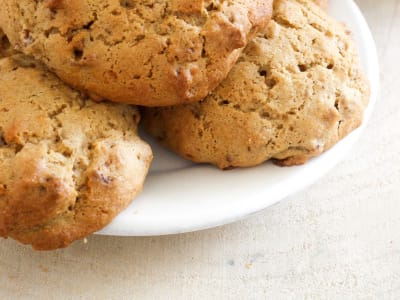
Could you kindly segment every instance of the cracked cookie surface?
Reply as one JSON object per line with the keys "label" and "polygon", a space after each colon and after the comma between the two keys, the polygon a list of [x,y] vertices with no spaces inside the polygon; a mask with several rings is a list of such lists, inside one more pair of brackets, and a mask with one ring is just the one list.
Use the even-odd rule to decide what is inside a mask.
{"label": "cracked cookie surface", "polygon": [[333,20],[310,0],[275,0],[273,18],[263,34],[259,34],[247,47],[225,81],[205,99],[199,103],[163,108],[144,108],[142,117],[145,129],[163,144],[188,159],[201,163],[210,163],[222,168],[255,166],[271,158],[281,165],[294,165],[301,164],[329,148],[361,124],[364,111],[369,101],[369,86],[362,70],[356,50],[350,34],[343,25]]}
{"label": "cracked cookie surface", "polygon": [[34,57],[44,63],[65,82],[98,98],[104,98],[114,101],[149,106],[159,106],[198,101],[203,98],[224,79],[250,38],[269,21],[272,8],[272,0],[197,0],[193,1],[173,0],[142,1],[124,0],[43,0],[39,1],[23,0],[0,0],[0,25],[9,37],[11,42],[18,50]]}
{"label": "cracked cookie surface", "polygon": [[141,190],[152,158],[150,147],[137,136],[137,128],[139,116],[136,108],[121,104],[103,103],[95,103],[68,87],[38,63],[21,55],[0,59],[0,170],[0,236],[12,238],[41,250],[47,250],[64,247],[75,241],[103,228],[134,199]]}

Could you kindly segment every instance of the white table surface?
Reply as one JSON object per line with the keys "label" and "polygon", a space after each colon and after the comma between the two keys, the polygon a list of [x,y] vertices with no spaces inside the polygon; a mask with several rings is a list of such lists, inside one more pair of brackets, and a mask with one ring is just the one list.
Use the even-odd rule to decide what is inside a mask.
{"label": "white table surface", "polygon": [[195,233],[164,237],[138,238],[122,238],[95,236],[89,237],[87,243],[77,242],[68,249],[52,252],[35,252],[10,240],[0,240],[0,299],[291,299],[400,299],[400,0],[357,0],[370,25],[377,43],[381,66],[381,94],[369,125],[350,155],[330,173],[311,187],[246,220],[219,228]]}

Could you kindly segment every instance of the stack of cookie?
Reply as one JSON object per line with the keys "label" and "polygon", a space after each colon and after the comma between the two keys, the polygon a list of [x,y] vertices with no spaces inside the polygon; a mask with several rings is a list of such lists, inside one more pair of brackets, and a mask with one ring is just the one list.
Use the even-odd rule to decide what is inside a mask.
{"label": "stack of cookie", "polygon": [[143,128],[168,148],[193,162],[214,164],[220,168],[251,167],[272,159],[278,164],[288,166],[301,164],[326,150],[361,124],[363,113],[369,99],[369,88],[349,32],[325,13],[326,0],[231,0],[227,1],[135,0],[54,0],[32,1],[0,0],[0,149],[2,173],[0,177],[0,236],[13,238],[40,250],[61,248],[104,227],[135,198],[142,188],[152,157],[151,149],[137,134],[140,106]]}

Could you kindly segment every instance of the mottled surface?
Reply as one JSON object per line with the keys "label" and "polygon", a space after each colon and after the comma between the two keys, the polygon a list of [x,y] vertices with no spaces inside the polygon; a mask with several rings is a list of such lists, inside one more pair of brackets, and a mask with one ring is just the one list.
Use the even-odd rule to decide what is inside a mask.
{"label": "mottled surface", "polygon": [[236,60],[241,50],[249,40],[269,18],[271,13],[271,0],[205,0],[186,1],[180,0],[135,1],[129,0],[92,0],[24,1],[0,0],[0,25],[8,35],[12,44],[20,50],[35,57],[49,66],[66,82],[89,92],[95,96],[121,102],[153,106],[192,102],[202,99],[224,79]]}
{"label": "mottled surface", "polygon": [[37,253],[10,240],[0,242],[0,294],[2,299],[80,299],[206,299],[386,299],[400,299],[400,155],[400,129],[398,125],[400,118],[400,81],[397,62],[400,58],[400,0],[385,0],[376,5],[376,0],[359,0],[359,4],[366,15],[378,45],[381,65],[382,83],[381,95],[368,127],[349,156],[323,179],[304,191],[242,222],[206,231],[167,237],[141,238],[119,238],[95,236],[89,238],[87,244],[79,242],[64,250],[48,253]]}

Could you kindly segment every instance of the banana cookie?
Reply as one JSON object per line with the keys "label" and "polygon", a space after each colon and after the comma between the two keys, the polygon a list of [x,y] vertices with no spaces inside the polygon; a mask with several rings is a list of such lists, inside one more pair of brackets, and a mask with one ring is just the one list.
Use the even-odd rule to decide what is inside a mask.
{"label": "banana cookie", "polygon": [[103,228],[134,199],[141,190],[152,156],[151,148],[138,137],[136,128],[140,118],[137,109],[126,105],[107,103],[95,103],[68,87],[36,62],[19,55],[0,59],[0,170],[0,236],[13,238],[25,244],[31,244],[35,249],[47,250],[65,247],[71,243]]}
{"label": "banana cookie", "polygon": [[143,108],[143,123],[148,132],[168,147],[188,159],[201,163],[210,163],[222,168],[254,166],[272,158],[279,164],[288,166],[305,163],[309,159],[325,151],[361,124],[369,96],[369,85],[363,72],[351,35],[343,25],[333,20],[310,0],[275,0],[273,18],[262,33],[250,43],[225,81],[201,103],[162,108]]}
{"label": "banana cookie", "polygon": [[45,64],[65,82],[92,95],[96,99],[104,98],[113,101],[148,106],[160,106],[194,102],[202,99],[225,78],[249,40],[262,28],[271,17],[272,7],[272,0],[229,0],[225,1],[209,0],[159,0],[155,1],[143,0],[45,0],[41,1],[21,0],[0,0],[0,25],[9,37],[11,43],[16,49],[34,57]]}

